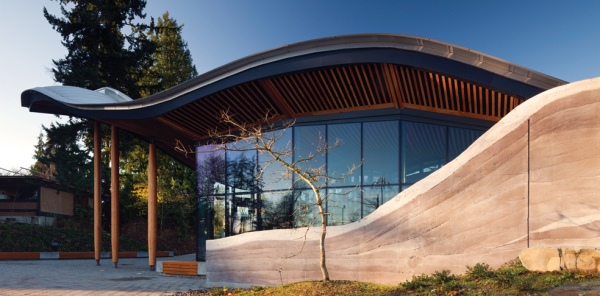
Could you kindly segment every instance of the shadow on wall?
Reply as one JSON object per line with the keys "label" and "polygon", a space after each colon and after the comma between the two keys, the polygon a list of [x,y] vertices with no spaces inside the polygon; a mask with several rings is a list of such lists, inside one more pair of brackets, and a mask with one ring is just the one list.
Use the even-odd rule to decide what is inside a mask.
{"label": "shadow on wall", "polygon": [[[463,273],[468,265],[484,262],[495,267],[518,256],[520,251],[529,247],[552,246],[594,246],[600,243],[597,231],[600,227],[599,201],[595,196],[600,189],[600,116],[600,77],[551,89],[525,102],[500,121],[455,160],[403,192],[362,220],[350,224],[328,228],[327,249],[327,262],[331,278],[393,284],[409,280],[412,276],[447,269],[454,273]],[[207,242],[207,284],[216,286],[227,283],[269,285],[321,279],[318,261],[318,229],[310,229],[305,242],[304,229],[255,232]]]}

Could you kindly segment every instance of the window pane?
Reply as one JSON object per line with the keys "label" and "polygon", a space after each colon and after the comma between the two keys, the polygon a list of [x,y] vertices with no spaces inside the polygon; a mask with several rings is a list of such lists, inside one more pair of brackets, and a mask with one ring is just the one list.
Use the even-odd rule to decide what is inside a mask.
{"label": "window pane", "polygon": [[207,215],[203,220],[206,227],[204,230],[199,229],[197,235],[200,236],[200,233],[205,233],[209,239],[220,237],[224,236],[224,201],[226,177],[225,174],[225,153],[221,145],[209,145],[205,146],[200,146],[196,148],[197,172],[197,181],[199,199],[197,212],[200,220],[202,211]]}
{"label": "window pane", "polygon": [[[303,126],[303,127],[294,127],[294,143],[295,147],[294,154],[294,160],[300,169],[321,176],[317,181],[317,185],[321,185],[324,183],[326,171],[325,170],[325,152],[317,153],[322,150],[326,144],[325,133],[325,126]],[[296,188],[309,188],[309,186],[304,182],[300,180],[295,180],[298,182],[293,186]]]}
{"label": "window pane", "polygon": [[462,153],[465,150],[476,140],[483,134],[483,131],[458,128],[449,127],[449,131],[448,161],[452,160]]}
{"label": "window pane", "polygon": [[216,196],[212,202],[207,203],[208,213],[208,218],[207,227],[209,227],[207,232],[209,239],[225,237],[225,200],[224,196]]}
{"label": "window pane", "polygon": [[206,146],[198,146],[196,151],[197,165],[197,169],[198,191],[200,196],[206,196],[210,198],[212,196],[225,193],[225,153],[218,145],[208,145]]}
{"label": "window pane", "polygon": [[422,179],[434,171],[440,168],[445,164],[446,158],[446,128],[443,126],[428,124],[409,122],[403,122],[403,162],[405,175],[405,179],[403,183],[413,183]]}
{"label": "window pane", "polygon": [[254,211],[255,203],[254,194],[249,193],[248,191],[238,190],[228,194],[227,198],[228,206],[227,208],[230,228],[231,235],[239,234],[250,231],[253,231],[255,227],[255,218]]}
{"label": "window pane", "polygon": [[361,157],[361,144],[360,123],[352,124],[337,124],[328,126],[328,144],[331,148],[338,140],[339,146],[328,151],[328,176],[330,177],[328,186],[337,186],[360,185],[360,166],[350,174],[348,174],[351,167],[360,165]]}
{"label": "window pane", "polygon": [[266,192],[262,194],[261,218],[262,218],[263,229],[267,230],[274,229],[286,229],[294,227],[294,200],[292,191],[283,191],[279,192]]}
{"label": "window pane", "polygon": [[301,227],[311,225],[313,226],[320,225],[321,221],[318,209],[316,205],[316,200],[314,194],[312,190],[295,190],[294,205],[294,217],[295,227]]}
{"label": "window pane", "polygon": [[[292,185],[291,176],[281,164],[273,159],[270,155],[265,152],[259,152],[259,166],[258,170],[260,174],[261,180],[260,184],[263,190],[267,190],[290,189]],[[291,154],[292,150],[291,136],[292,134],[291,129],[285,129],[287,130],[282,130],[266,133],[263,139],[259,139],[259,141],[275,141],[273,148],[274,152],[286,154],[288,151],[290,155],[283,155],[282,158],[287,162],[291,162],[292,158]]]}
{"label": "window pane", "polygon": [[[243,151],[250,147],[254,147],[252,144],[245,141],[247,143],[238,143],[228,144],[226,152],[227,164],[227,185],[230,192],[253,192],[256,182],[256,161],[257,155],[255,150],[247,151]],[[241,149],[240,151],[236,151],[236,149]]]}
{"label": "window pane", "polygon": [[357,188],[335,188],[333,189],[328,189],[329,194],[327,203],[328,221],[328,225],[341,225],[357,221],[361,218],[361,201],[360,197],[361,191]]}
{"label": "window pane", "polygon": [[398,121],[386,121],[384,122],[378,122],[364,123],[363,128],[363,185],[367,186],[379,181],[383,181],[398,185],[399,177],[399,132]]}
{"label": "window pane", "polygon": [[399,186],[383,184],[383,186],[371,186],[363,188],[363,210],[364,214],[363,217],[368,215],[374,211],[379,207],[394,197],[399,193]]}

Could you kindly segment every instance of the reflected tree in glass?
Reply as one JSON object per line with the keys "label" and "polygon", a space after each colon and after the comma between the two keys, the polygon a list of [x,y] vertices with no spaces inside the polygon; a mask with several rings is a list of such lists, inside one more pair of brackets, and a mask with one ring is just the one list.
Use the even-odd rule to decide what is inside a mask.
{"label": "reflected tree in glass", "polygon": [[[226,218],[226,228],[225,232],[226,236],[244,232],[248,228],[247,224],[249,208],[252,208],[251,202],[255,188],[256,178],[256,157],[249,150],[247,154],[246,151],[227,151],[227,183],[228,193],[226,196],[226,207],[230,202],[231,208],[225,210]],[[240,207],[242,211],[237,211]]]}
{"label": "reflected tree in glass", "polygon": [[[327,173],[324,155],[332,148],[340,145],[341,141],[335,141],[332,145],[327,142],[323,134],[318,133],[318,138],[311,144],[313,151],[303,151],[301,157],[293,158],[295,148],[288,144],[285,145],[285,149],[279,149],[281,143],[277,135],[286,133],[273,133],[278,128],[273,124],[268,124],[273,119],[268,116],[265,117],[265,125],[250,125],[235,120],[232,115],[225,111],[221,113],[221,123],[229,127],[229,132],[212,131],[210,136],[220,140],[221,144],[230,143],[241,143],[236,147],[236,151],[244,151],[255,150],[260,154],[266,154],[270,160],[266,163],[261,162],[257,177],[261,179],[265,171],[275,163],[285,169],[284,178],[291,175],[295,176],[293,186],[304,186],[313,193],[314,200],[313,205],[317,208],[321,229],[321,234],[319,239],[320,259],[320,266],[323,281],[329,281],[329,274],[326,267],[325,244],[327,221],[327,213],[325,208],[327,199],[324,188],[327,183]],[[282,129],[287,130],[295,123],[291,121],[283,124]],[[356,169],[356,165],[349,169],[350,173]],[[295,207],[300,206],[296,202]],[[252,142],[246,139],[253,139]]]}

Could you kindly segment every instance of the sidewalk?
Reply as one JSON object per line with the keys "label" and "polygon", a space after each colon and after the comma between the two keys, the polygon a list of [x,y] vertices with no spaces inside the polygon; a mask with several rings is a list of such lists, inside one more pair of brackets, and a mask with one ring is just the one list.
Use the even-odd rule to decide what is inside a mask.
{"label": "sidewalk", "polygon": [[587,296],[600,295],[600,282],[586,282],[582,283],[574,284],[555,288],[550,290],[548,294],[551,296]]}
{"label": "sidewalk", "polygon": [[[204,287],[206,279],[199,277],[165,276],[157,272],[149,271],[148,258],[125,258],[119,260],[118,268],[114,268],[111,259],[102,259],[97,267],[94,259],[61,260],[0,261],[0,295],[87,295],[172,295],[179,291],[198,290]],[[194,254],[176,257],[160,258],[156,261],[170,261],[174,260],[191,261],[195,259]]]}

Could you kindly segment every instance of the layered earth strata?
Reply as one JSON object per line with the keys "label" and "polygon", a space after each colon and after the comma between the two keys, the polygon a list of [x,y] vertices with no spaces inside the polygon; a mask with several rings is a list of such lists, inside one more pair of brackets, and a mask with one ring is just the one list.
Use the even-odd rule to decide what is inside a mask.
{"label": "layered earth strata", "polygon": [[[443,270],[461,274],[470,266],[483,262],[495,267],[518,256],[521,251],[530,247],[592,246],[599,245],[600,212],[600,144],[600,78],[574,83],[549,90],[527,101],[511,112],[453,161],[403,192],[360,221],[341,226],[329,226],[326,240],[327,262],[331,279],[365,281],[386,284],[397,284],[418,275]],[[237,284],[270,285],[320,279],[318,239],[319,228],[254,232],[207,242],[207,281],[208,285]]]}

